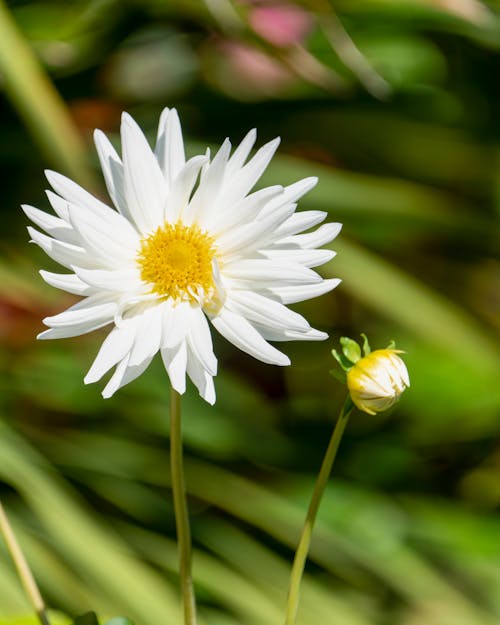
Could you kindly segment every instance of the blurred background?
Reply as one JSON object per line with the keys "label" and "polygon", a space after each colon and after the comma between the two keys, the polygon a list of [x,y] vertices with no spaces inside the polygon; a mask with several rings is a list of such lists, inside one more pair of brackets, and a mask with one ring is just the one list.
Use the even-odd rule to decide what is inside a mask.
{"label": "blurred background", "polygon": [[[43,168],[55,168],[106,198],[90,134],[98,126],[117,142],[120,112],[127,109],[153,139],[162,107],[178,107],[190,153],[230,137],[235,145],[251,127],[258,127],[260,144],[279,134],[283,142],[261,184],[285,184],[316,174],[320,184],[300,202],[300,208],[325,210],[345,227],[332,246],[339,254],[321,272],[344,280],[334,292],[296,307],[314,325],[330,333],[329,342],[283,345],[293,364],[284,370],[257,362],[215,337],[219,366],[216,407],[205,405],[191,387],[183,403],[187,478],[195,548],[194,567],[201,625],[273,625],[282,622],[290,564],[315,477],[345,391],[328,373],[339,337],[367,332],[373,347],[385,347],[392,338],[405,352],[412,385],[393,412],[376,417],[355,413],[344,439],[315,532],[302,595],[299,625],[494,625],[500,622],[500,399],[498,342],[499,316],[498,213],[500,209],[500,3],[471,0],[306,0],[302,2],[235,0],[146,0],[0,1],[0,168],[2,183],[0,253],[0,493],[49,606],[71,616],[93,609],[103,616],[126,614],[142,625],[179,624],[175,537],[168,468],[168,381],[160,362],[110,400],[101,400],[100,385],[84,386],[82,379],[103,339],[101,333],[60,341],[36,343],[42,318],[72,304],[73,297],[44,285],[37,270],[58,268],[36,247],[28,245],[21,202],[48,209]],[[0,540],[0,624],[11,624],[31,612]]]}

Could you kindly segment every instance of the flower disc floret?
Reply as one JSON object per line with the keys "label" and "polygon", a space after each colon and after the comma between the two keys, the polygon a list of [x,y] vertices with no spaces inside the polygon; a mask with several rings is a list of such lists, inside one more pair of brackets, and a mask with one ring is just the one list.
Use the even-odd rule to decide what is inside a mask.
{"label": "flower disc floret", "polygon": [[212,262],[215,256],[214,239],[196,225],[186,226],[181,223],[171,224],[167,223],[160,227],[152,234],[142,240],[137,260],[140,270],[141,279],[151,285],[151,291],[165,298],[171,298],[175,301],[189,301],[194,304],[200,300],[209,297],[214,289]]}

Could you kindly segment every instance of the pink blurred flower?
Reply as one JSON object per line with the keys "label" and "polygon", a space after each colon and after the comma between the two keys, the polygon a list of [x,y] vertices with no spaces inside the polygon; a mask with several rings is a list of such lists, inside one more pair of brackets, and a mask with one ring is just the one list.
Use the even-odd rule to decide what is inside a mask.
{"label": "pink blurred flower", "polygon": [[277,5],[256,6],[250,10],[249,17],[249,21],[250,25],[256,33],[274,45],[280,47],[288,47],[294,44],[301,43],[310,31],[313,23],[312,17],[309,13],[298,7],[286,4],[275,4]]}
{"label": "pink blurred flower", "polygon": [[285,66],[260,50],[243,43],[234,41],[225,41],[222,46],[225,57],[230,63],[234,76],[238,81],[238,88],[245,90],[255,90],[261,94],[271,95],[278,92],[293,82],[293,77]]}

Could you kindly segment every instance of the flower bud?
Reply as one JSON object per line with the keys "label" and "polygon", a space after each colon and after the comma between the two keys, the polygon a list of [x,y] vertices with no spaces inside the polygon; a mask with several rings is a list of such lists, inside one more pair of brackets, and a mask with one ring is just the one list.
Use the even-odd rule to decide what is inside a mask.
{"label": "flower bud", "polygon": [[353,402],[359,409],[372,415],[386,410],[396,403],[405,389],[410,386],[408,371],[403,361],[398,355],[402,351],[388,348],[374,351],[359,359],[347,372],[347,385]]}

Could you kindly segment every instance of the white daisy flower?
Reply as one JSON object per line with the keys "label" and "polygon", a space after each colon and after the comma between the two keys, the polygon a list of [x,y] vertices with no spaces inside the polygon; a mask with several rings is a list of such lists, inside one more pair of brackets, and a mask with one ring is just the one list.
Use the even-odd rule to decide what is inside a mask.
{"label": "white daisy flower", "polygon": [[289,365],[289,358],[267,341],[322,340],[328,336],[310,327],[305,318],[285,306],[332,290],[340,280],[325,280],[312,269],[332,259],[334,252],[317,248],[333,240],[342,226],[331,222],[303,235],[299,233],[320,223],[327,214],[319,211],[295,212],[297,200],[316,184],[317,178],[308,178],[286,187],[273,186],[250,193],[270,161],[280,140],[270,141],[247,160],[256,138],[255,130],[250,131],[233,153],[227,139],[212,160],[209,153],[186,160],[180,124],[176,110],[165,109],[161,115],[154,153],[139,127],[128,114],[123,114],[121,129],[122,159],[102,132],[95,131],[95,141],[113,209],[58,172],[45,172],[54,191],[46,192],[57,217],[30,206],[22,206],[28,217],[47,234],[28,227],[32,239],[54,260],[69,269],[71,273],[40,272],[44,280],[53,286],[84,298],[60,314],[43,319],[49,329],[39,335],[41,339],[63,338],[84,334],[107,325],[113,325],[85,379],[85,383],[97,382],[110,368],[117,367],[102,394],[106,398],[141,374],[159,350],[174,390],[184,393],[186,372],[207,402],[215,403],[213,378],[218,370],[207,319],[220,333],[241,350],[268,364]]}

